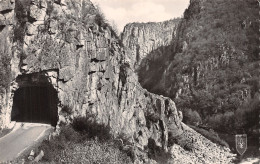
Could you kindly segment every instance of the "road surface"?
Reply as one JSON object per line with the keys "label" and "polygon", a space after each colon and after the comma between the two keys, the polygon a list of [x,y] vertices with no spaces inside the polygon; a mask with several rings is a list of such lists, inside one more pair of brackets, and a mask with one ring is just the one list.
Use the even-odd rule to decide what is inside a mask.
{"label": "road surface", "polygon": [[9,161],[16,158],[17,157],[24,151],[28,148],[33,145],[48,133],[50,133],[50,132],[52,128],[50,125],[44,124],[39,124],[25,123],[21,124],[17,125],[16,125],[15,129],[4,137],[0,138],[0,163],[3,162]]}

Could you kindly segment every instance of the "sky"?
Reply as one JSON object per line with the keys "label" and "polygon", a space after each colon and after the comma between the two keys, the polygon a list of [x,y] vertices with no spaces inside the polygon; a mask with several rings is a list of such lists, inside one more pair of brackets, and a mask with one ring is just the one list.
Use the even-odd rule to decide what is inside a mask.
{"label": "sky", "polygon": [[115,24],[120,32],[122,32],[124,27],[127,23],[138,22],[158,22],[167,20],[182,16],[189,3],[189,0],[90,0],[95,4],[97,4],[105,15],[107,20],[111,23]]}

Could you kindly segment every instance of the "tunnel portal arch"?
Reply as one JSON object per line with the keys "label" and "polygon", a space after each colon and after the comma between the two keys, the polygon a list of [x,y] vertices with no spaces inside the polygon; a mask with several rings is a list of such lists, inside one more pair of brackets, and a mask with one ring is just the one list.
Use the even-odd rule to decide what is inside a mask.
{"label": "tunnel portal arch", "polygon": [[53,86],[48,76],[43,72],[39,72],[41,73],[37,73],[20,75],[15,79],[18,85],[18,89],[14,91],[13,100],[13,104],[11,114],[11,121],[23,122],[38,123],[43,123],[50,124],[53,126],[57,126],[58,116],[58,95],[57,91]]}

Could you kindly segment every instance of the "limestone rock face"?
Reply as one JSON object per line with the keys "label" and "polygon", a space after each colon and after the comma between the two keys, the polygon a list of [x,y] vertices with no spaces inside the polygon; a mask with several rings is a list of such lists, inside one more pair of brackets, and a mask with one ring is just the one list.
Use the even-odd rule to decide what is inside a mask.
{"label": "limestone rock face", "polygon": [[[26,85],[26,81],[21,82],[17,81],[17,76],[39,73],[46,76],[51,84],[58,92],[58,98],[60,102],[58,108],[58,120],[57,129],[61,123],[70,123],[75,117],[90,115],[95,115],[95,121],[110,126],[114,135],[124,134],[135,145],[138,150],[146,152],[148,141],[153,141],[161,148],[167,150],[169,125],[173,132],[176,136],[182,133],[181,119],[173,101],[167,98],[150,93],[143,89],[138,82],[137,78],[119,45],[118,40],[111,34],[111,30],[107,27],[104,28],[97,25],[91,18],[95,15],[89,11],[95,9],[90,1],[79,1],[67,0],[60,2],[46,0],[42,1],[35,0],[27,4],[22,1],[17,1],[15,8],[11,5],[10,11],[13,18],[16,14],[16,20],[13,21],[14,29],[3,28],[6,32],[1,31],[1,41],[6,38],[3,36],[13,32],[16,39],[6,41],[5,47],[13,48],[13,51],[6,51],[12,56],[11,69],[13,75],[11,80],[10,89],[6,90],[1,96],[1,127],[6,127],[10,123],[14,92],[19,88]],[[63,106],[68,106],[73,109],[70,115],[61,110]],[[4,6],[0,6],[6,8],[12,3],[7,0]],[[89,18],[88,20],[83,20],[83,15]],[[8,22],[4,18],[4,22]],[[40,84],[36,80],[35,83]]]}
{"label": "limestone rock face", "polygon": [[11,76],[10,69],[10,61],[12,54],[12,38],[13,34],[14,16],[14,9],[15,5],[13,0],[2,0],[4,1],[0,1],[0,49],[0,69],[1,67],[0,76],[0,84],[1,82],[0,89],[0,125],[4,124],[2,123],[5,117],[6,117],[6,113],[3,113],[3,109],[4,111],[8,106],[8,100],[10,96],[10,90],[9,88],[10,84],[9,79]]}
{"label": "limestone rock face", "polygon": [[[140,84],[150,92],[163,95],[169,97],[179,103],[176,104],[185,108],[193,108],[200,109],[192,105],[195,103],[186,103],[191,100],[196,102],[194,91],[199,94],[203,92],[208,92],[210,96],[206,96],[201,100],[205,102],[208,97],[208,102],[212,102],[209,108],[213,110],[206,115],[214,115],[214,113],[223,109],[230,108],[236,109],[248,100],[254,98],[255,89],[249,85],[249,81],[254,81],[252,77],[255,75],[256,83],[260,83],[258,77],[250,66],[244,66],[240,68],[239,63],[247,63],[244,65],[255,65],[258,69],[259,61],[259,57],[254,57],[258,60],[251,60],[250,57],[251,52],[247,52],[251,48],[240,48],[247,44],[238,43],[229,38],[221,38],[221,33],[216,32],[212,27],[214,15],[220,15],[220,10],[215,10],[213,14],[209,7],[211,2],[203,0],[191,0],[189,7],[185,10],[183,18],[178,21],[178,26],[174,33],[174,36],[162,30],[161,36],[155,37],[155,42],[160,42],[162,38],[170,37],[169,46],[159,46],[142,54],[149,54],[143,58],[138,66],[138,76]],[[131,50],[133,58],[141,54],[136,47],[143,49],[148,42],[142,42],[142,36],[150,36],[151,32],[147,30],[145,34],[137,35],[140,27],[153,28],[153,24],[146,23],[140,25],[131,24],[126,26],[123,35],[123,42],[126,47]],[[237,33],[243,33],[244,38],[239,40],[247,40],[246,37],[250,38],[245,31],[252,31],[256,19],[251,14],[250,18],[245,14],[234,26],[229,28],[239,29]],[[214,89],[220,87],[222,83],[220,79],[229,79],[228,81],[235,81],[224,87],[226,89]],[[232,105],[228,100],[235,98],[238,105]],[[224,26],[220,32],[229,33]],[[205,40],[203,38],[209,34],[212,36]],[[252,40],[252,44],[258,45],[258,42]],[[170,24],[174,29],[177,25]],[[224,22],[226,18],[222,17],[220,18]],[[131,30],[126,30],[133,26],[131,35]],[[210,25],[205,25],[205,22],[209,22]],[[245,87],[238,88],[239,84]],[[246,72],[243,76],[241,72]],[[230,73],[229,68],[233,69]],[[238,28],[236,24],[240,24]],[[218,80],[214,80],[217,76]],[[214,102],[217,98],[218,102]],[[232,78],[232,76],[239,79]]]}
{"label": "limestone rock face", "polygon": [[[108,125],[115,136],[123,134],[134,147],[137,152],[142,152],[137,155],[139,161],[147,161],[148,144],[161,149],[167,151],[169,147],[168,142],[168,133],[174,138],[183,135],[182,113],[177,110],[174,102],[168,98],[150,93],[141,87],[133,70],[132,64],[128,54],[125,53],[119,45],[119,41],[112,33],[110,27],[102,27],[95,22],[95,18],[96,10],[90,1],[86,0],[81,1],[67,0],[58,1],[44,0],[33,0],[28,3],[27,1],[17,0],[15,5],[13,1],[0,1],[6,5],[1,5],[2,8],[10,6],[10,18],[16,18],[12,19],[13,27],[7,23],[0,33],[1,50],[8,49],[4,52],[11,56],[10,68],[12,72],[11,78],[10,87],[0,94],[0,103],[1,107],[0,120],[0,127],[6,127],[10,124],[11,118],[11,112],[13,104],[13,97],[16,90],[26,85],[26,80],[19,82],[17,77],[31,74],[45,76],[53,87],[57,92],[59,100],[57,130],[62,123],[69,124],[75,117],[90,115],[94,115],[97,123]],[[170,43],[169,38],[163,38],[157,43],[149,43],[144,51],[149,51],[157,46]],[[61,109],[65,106],[69,106],[73,110],[68,113]],[[29,79],[36,84],[41,83],[37,77]],[[223,158],[230,161],[226,153]],[[155,38],[160,34],[150,34]],[[173,33],[174,29],[169,29],[169,33]],[[6,46],[1,46],[4,39]],[[202,154],[209,153],[201,150]],[[223,149],[216,146],[219,151]],[[11,40],[11,34],[15,35]],[[166,24],[162,23],[161,28]]]}
{"label": "limestone rock face", "polygon": [[158,47],[167,46],[171,44],[176,36],[176,30],[178,26],[180,19],[174,19],[168,21],[156,23],[153,22],[149,23],[131,23],[126,25],[124,29],[122,37],[122,41],[125,47],[129,50],[129,54],[131,58],[134,65],[135,69],[138,69],[143,59],[150,55],[150,53],[158,48]]}

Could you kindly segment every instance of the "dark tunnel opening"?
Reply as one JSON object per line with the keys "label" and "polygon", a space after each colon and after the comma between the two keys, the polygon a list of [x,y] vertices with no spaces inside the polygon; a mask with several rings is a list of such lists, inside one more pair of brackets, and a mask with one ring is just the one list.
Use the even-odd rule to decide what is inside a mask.
{"label": "dark tunnel opening", "polygon": [[[37,123],[41,123],[52,124],[50,125],[55,126],[57,125],[58,117],[58,96],[57,92],[53,87],[53,86],[47,83],[42,83],[38,83],[34,84],[30,82],[31,77],[26,79],[30,81],[21,81],[23,82],[21,87],[17,89],[14,93],[13,101],[13,105],[11,115],[11,121],[24,122]],[[48,77],[44,77],[40,78],[42,82],[42,78],[46,78]]]}

